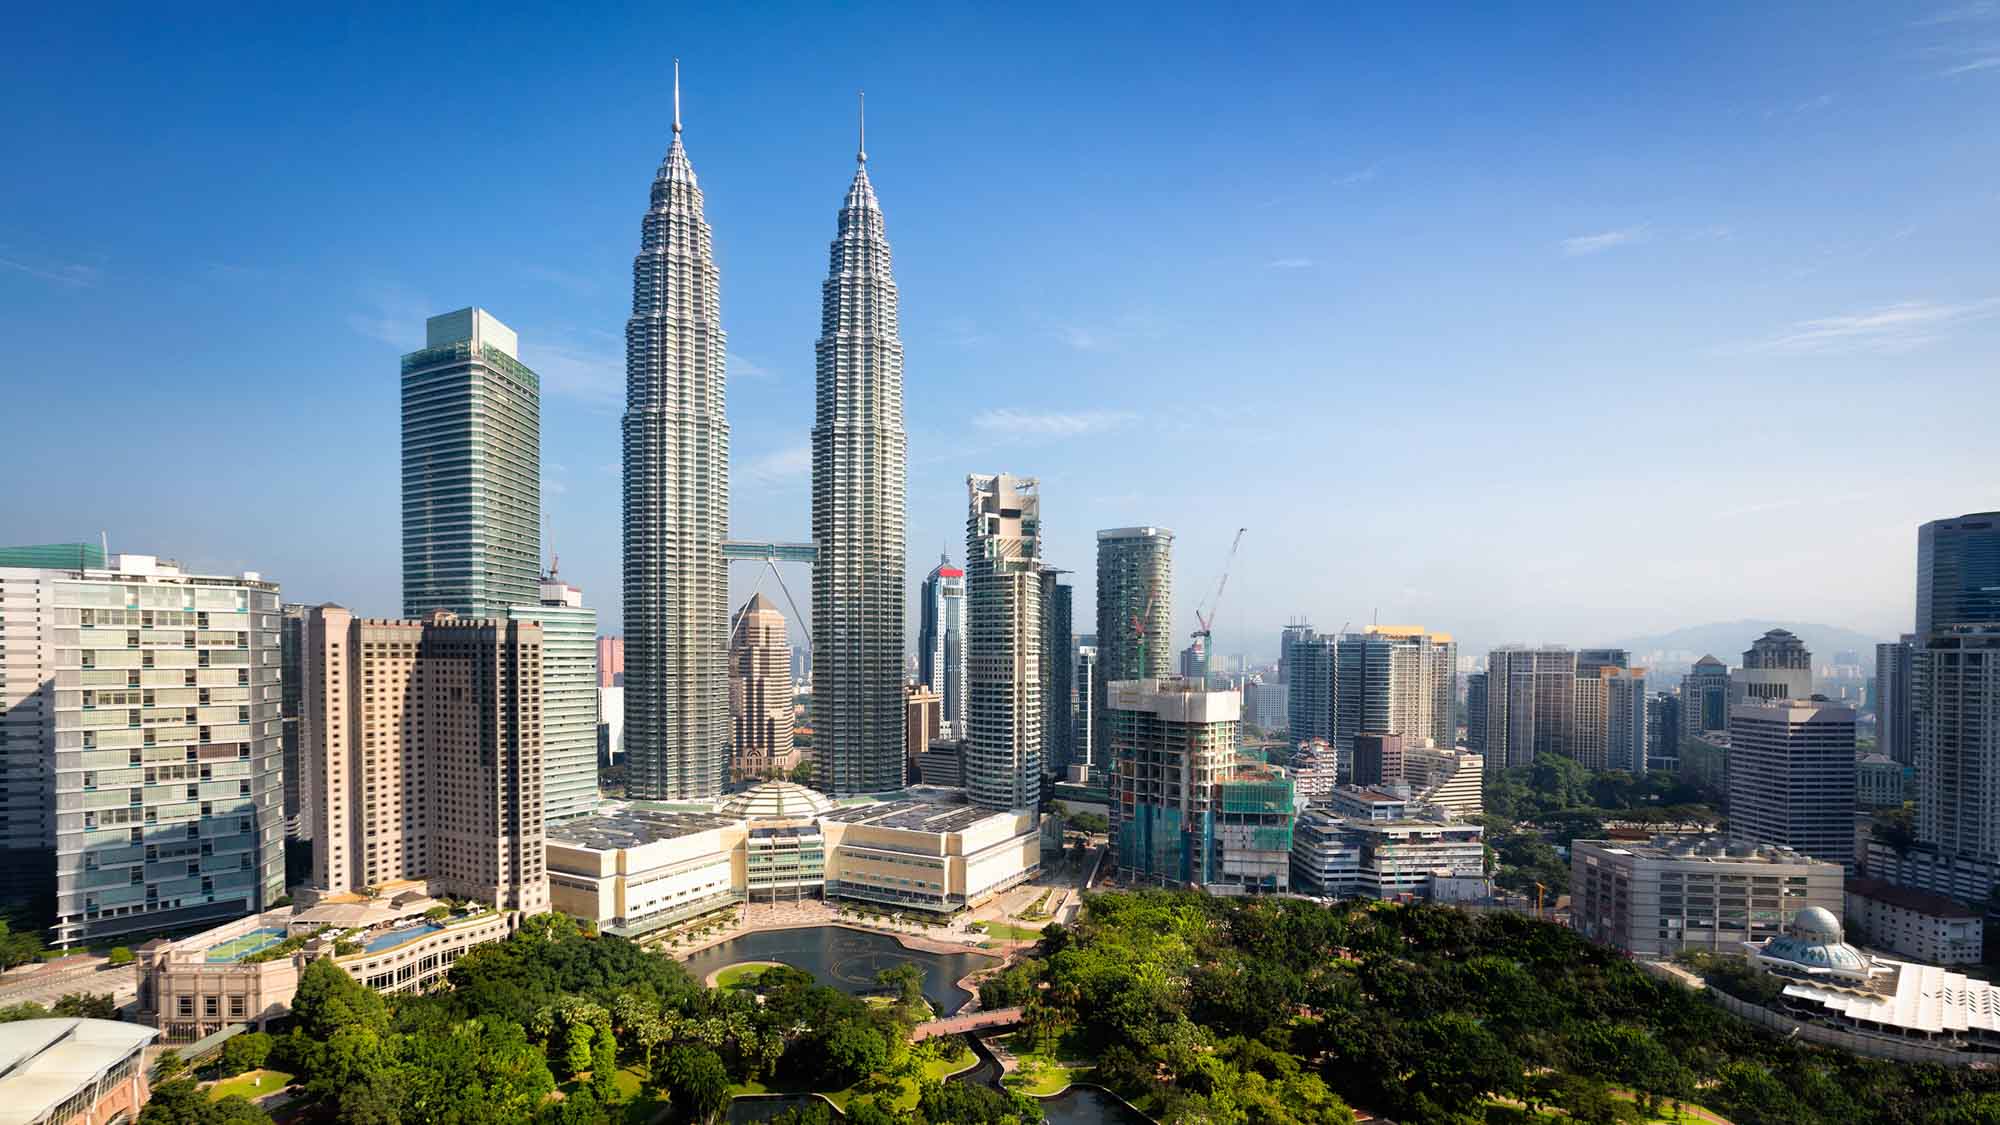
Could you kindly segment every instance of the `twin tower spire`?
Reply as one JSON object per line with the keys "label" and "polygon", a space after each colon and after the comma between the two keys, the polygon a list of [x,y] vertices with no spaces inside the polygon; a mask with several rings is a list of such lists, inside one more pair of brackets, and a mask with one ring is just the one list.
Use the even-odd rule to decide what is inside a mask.
{"label": "twin tower spire", "polygon": [[[622,420],[626,740],[632,796],[660,800],[698,800],[720,796],[728,776],[730,723],[727,677],[728,573],[721,546],[728,535],[729,427],[726,412],[726,339],[719,312],[719,278],[700,188],[682,144],[679,68],[675,60],[673,140],[653,183],[633,270],[633,308],[627,324],[627,408]],[[903,422],[898,297],[882,215],[867,174],[864,115],[858,121],[857,171],[844,199],[822,289],[822,326],[816,345],[811,528],[819,556],[812,575],[813,709],[817,785],[835,795],[898,788],[903,784],[905,723],[902,687],[907,442]]]}

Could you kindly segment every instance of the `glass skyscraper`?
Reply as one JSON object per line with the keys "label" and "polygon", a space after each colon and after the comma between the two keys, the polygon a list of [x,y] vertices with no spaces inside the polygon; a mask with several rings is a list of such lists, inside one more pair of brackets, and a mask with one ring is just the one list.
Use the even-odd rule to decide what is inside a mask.
{"label": "glass skyscraper", "polygon": [[948,557],[941,555],[939,564],[931,570],[921,587],[918,651],[918,682],[938,693],[942,702],[942,719],[955,737],[962,737],[965,684],[964,615],[964,571],[949,564]]}
{"label": "glass skyscraper", "polygon": [[404,616],[414,619],[438,609],[471,618],[503,617],[509,606],[536,602],[540,549],[539,378],[517,359],[517,334],[482,309],[468,308],[427,319],[425,348],[402,357],[403,555]]}
{"label": "glass skyscraper", "polygon": [[1171,674],[1176,646],[1171,633],[1172,531],[1162,527],[1128,527],[1097,532],[1096,623],[1098,659],[1093,672],[1093,747],[1108,747],[1108,683],[1126,680],[1157,679]]}
{"label": "glass skyscraper", "polygon": [[1927,634],[1959,625],[2000,623],[2000,510],[1926,522],[1919,527],[1915,631],[1919,644]]}
{"label": "glass skyscraper", "polygon": [[508,616],[515,620],[541,623],[542,788],[543,821],[551,822],[592,813],[597,805],[597,725],[598,711],[596,611],[583,605],[582,592],[551,573],[541,578],[538,604],[509,607]]}

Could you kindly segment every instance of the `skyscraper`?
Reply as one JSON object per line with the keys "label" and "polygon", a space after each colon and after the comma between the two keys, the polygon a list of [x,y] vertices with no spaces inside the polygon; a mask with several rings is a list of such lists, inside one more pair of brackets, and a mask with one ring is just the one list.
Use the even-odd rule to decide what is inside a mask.
{"label": "skyscraper", "polygon": [[303,758],[314,779],[312,886],[328,894],[351,893],[401,880],[425,880],[432,894],[466,897],[507,910],[543,912],[549,903],[542,810],[542,629],[533,622],[501,619],[461,620],[442,610],[421,621],[358,618],[342,607],[327,605],[310,609],[304,628]]}
{"label": "skyscraper", "polygon": [[1855,862],[1855,716],[1853,710],[1816,699],[1777,699],[1731,707],[1728,771],[1729,828],[1732,841],[1741,843],[1782,845],[1852,870]]}
{"label": "skyscraper", "polygon": [[[1932,630],[1914,654],[1913,680],[1918,841],[1953,861],[1948,865],[1984,872],[1989,888],[2000,859],[2000,817],[1994,810],[2000,799],[2000,623],[1981,625],[1953,625]],[[1933,891],[1964,896],[1967,889],[1936,885]]]}
{"label": "skyscraper", "polygon": [[1291,653],[1296,643],[1314,635],[1313,627],[1302,619],[1295,619],[1281,630],[1280,643],[1280,655],[1278,665],[1278,679],[1280,683],[1289,683]]}
{"label": "skyscraper", "polygon": [[1072,720],[1073,734],[1071,768],[1083,767],[1086,779],[1091,771],[1100,770],[1104,767],[1101,748],[1095,743],[1092,721],[1095,686],[1095,669],[1097,654],[1093,636],[1076,645],[1073,656],[1073,681],[1075,697]]}
{"label": "skyscraper", "polygon": [[761,779],[773,773],[786,774],[798,764],[800,756],[795,747],[793,721],[793,687],[790,675],[790,650],[785,617],[760,591],[737,613],[732,627],[729,660],[731,706],[734,735],[730,772],[732,780]]}
{"label": "skyscraper", "polygon": [[512,620],[538,622],[542,628],[541,748],[543,820],[549,822],[591,814],[599,801],[597,784],[599,693],[597,669],[596,611],[584,606],[582,591],[560,579],[553,569],[540,579],[536,604],[509,607],[505,616]]}
{"label": "skyscraper", "polygon": [[813,714],[815,774],[821,790],[844,795],[895,788],[903,783],[905,756],[904,672],[906,469],[907,444],[903,416],[903,351],[898,328],[898,296],[882,214],[868,176],[864,142],[842,207],[822,289],[822,327],[816,347],[816,403],[812,445],[812,533],[820,552],[813,573]]}
{"label": "skyscraper", "polygon": [[312,806],[311,794],[305,787],[307,775],[301,755],[301,708],[304,680],[304,625],[310,606],[288,603],[282,606],[281,627],[281,733],[283,776],[283,803],[287,838],[309,840],[311,817],[305,814]]}
{"label": "skyscraper", "polygon": [[948,557],[942,555],[922,584],[918,649],[918,681],[941,696],[943,721],[954,736],[963,737],[958,727],[963,718],[965,681],[964,620],[964,570],[949,564]]}
{"label": "skyscraper", "polygon": [[1730,676],[1731,704],[1780,699],[1808,699],[1812,694],[1812,662],[1810,653],[1801,639],[1785,629],[1772,629],[1763,634],[1744,652],[1742,668]]}
{"label": "skyscraper", "polygon": [[1712,655],[1706,655],[1697,661],[1683,678],[1681,691],[1683,732],[1690,737],[1707,732],[1726,730],[1728,726],[1730,687],[1730,671],[1724,664]]}
{"label": "skyscraper", "polygon": [[191,575],[168,561],[125,553],[103,567],[62,573],[52,578],[49,605],[65,626],[59,631],[52,665],[57,683],[77,684],[79,690],[57,692],[54,715],[57,905],[54,938],[59,945],[220,921],[269,909],[285,888],[278,585],[251,573],[236,577]]}
{"label": "skyscraper", "polygon": [[1915,633],[1920,644],[1928,633],[1958,625],[2000,622],[2000,510],[1926,522],[1919,527]]}
{"label": "skyscraper", "polygon": [[1488,707],[1489,674],[1485,671],[1475,671],[1467,676],[1465,717],[1466,735],[1465,744],[1472,753],[1486,754]]}
{"label": "skyscraper", "polygon": [[673,800],[711,798],[722,793],[729,739],[727,678],[727,574],[721,552],[729,512],[729,431],[725,410],[725,337],[719,317],[719,280],[699,185],[682,146],[677,76],[673,140],[653,183],[633,272],[635,298],[627,329],[627,404],[623,422],[624,635],[626,643],[625,738],[631,796]]}
{"label": "skyscraper", "polygon": [[[84,566],[102,568],[103,556],[91,546],[95,561],[83,562],[80,549],[14,548],[0,554],[0,899],[15,902],[40,901],[36,914],[47,914],[47,896],[55,884],[56,811],[55,792],[56,737],[55,615],[52,596],[57,579],[76,576]],[[84,684],[124,684],[125,678],[101,673]],[[67,563],[75,569],[55,569]]]}
{"label": "skyscraper", "polygon": [[967,575],[968,728],[964,772],[968,796],[975,804],[998,809],[1033,808],[1039,801],[1044,749],[1043,652],[1045,623],[1042,610],[1038,481],[1000,474],[968,476]]}
{"label": "skyscraper", "polygon": [[1682,726],[1682,698],[1675,693],[1659,692],[1651,695],[1646,702],[1646,769],[1677,772],[1679,767]]}
{"label": "skyscraper", "polygon": [[1042,658],[1044,719],[1043,758],[1044,772],[1052,777],[1058,775],[1070,765],[1073,752],[1073,661],[1067,657],[1073,645],[1073,588],[1059,580],[1059,576],[1068,572],[1044,564],[1039,571],[1043,622]]}
{"label": "skyscraper", "polygon": [[1572,755],[1576,696],[1576,652],[1555,645],[1534,649],[1513,645],[1493,649],[1488,656],[1484,762],[1489,772],[1532,764],[1538,754]]}
{"label": "skyscraper", "polygon": [[425,349],[401,357],[404,616],[416,617],[440,608],[467,617],[498,616],[509,606],[536,601],[540,559],[539,379],[519,360],[517,335],[485,310],[473,307],[427,319]]}
{"label": "skyscraper", "polygon": [[1429,632],[1420,627],[1368,625],[1360,634],[1348,633],[1337,639],[1335,737],[1343,754],[1351,753],[1355,736],[1363,732],[1398,734],[1410,745],[1454,746],[1455,742],[1454,702],[1455,698],[1456,648],[1450,635]]}
{"label": "skyscraper", "polygon": [[1105,729],[1108,682],[1165,677],[1172,671],[1175,649],[1171,634],[1172,530],[1150,526],[1100,530],[1097,535],[1096,628],[1098,655],[1093,684],[1093,745],[1108,746]]}
{"label": "skyscraper", "polygon": [[1337,637],[1316,635],[1296,639],[1291,646],[1287,690],[1287,725],[1289,738],[1296,743],[1319,740],[1332,744],[1337,738],[1339,696]]}
{"label": "skyscraper", "polygon": [[1872,701],[1877,716],[1878,752],[1903,765],[1912,765],[1914,752],[1914,715],[1912,703],[1912,665],[1917,637],[1905,633],[1899,641],[1877,644],[1876,649],[1875,697]]}

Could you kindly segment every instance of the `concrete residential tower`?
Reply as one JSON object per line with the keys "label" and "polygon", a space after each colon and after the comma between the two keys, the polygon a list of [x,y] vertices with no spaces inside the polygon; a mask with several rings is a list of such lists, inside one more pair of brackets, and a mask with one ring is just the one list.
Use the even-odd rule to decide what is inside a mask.
{"label": "concrete residential tower", "polygon": [[627,326],[627,406],[623,421],[623,544],[626,663],[625,742],[631,796],[669,801],[720,796],[727,767],[729,724],[725,657],[728,630],[726,565],[721,552],[729,511],[729,430],[725,412],[725,338],[719,315],[719,280],[698,182],[682,145],[677,71],[673,141],[655,177],[633,268],[634,302]]}
{"label": "concrete residential tower", "polygon": [[968,477],[967,564],[968,639],[968,726],[965,767],[967,794],[975,804],[1002,809],[1033,808],[1039,802],[1045,723],[1042,668],[1044,636],[1037,480],[1001,474]]}
{"label": "concrete residential tower", "polygon": [[881,211],[866,171],[865,142],[842,207],[822,289],[822,331],[816,345],[816,407],[813,433],[812,534],[820,552],[813,570],[813,715],[815,776],[822,791],[838,795],[893,789],[904,784],[905,739],[904,672],[906,473],[907,442],[903,417],[903,351],[898,328],[898,298]]}
{"label": "concrete residential tower", "polygon": [[467,308],[428,319],[425,348],[402,357],[403,554],[404,614],[413,618],[438,609],[469,617],[498,616],[509,606],[536,602],[540,563],[539,440],[539,379],[519,361],[517,334],[481,308]]}
{"label": "concrete residential tower", "polygon": [[1115,681],[1167,678],[1172,669],[1176,647],[1171,632],[1172,530],[1158,527],[1128,527],[1097,532],[1096,627],[1098,658],[1092,673],[1092,745],[1107,747],[1108,683]]}
{"label": "concrete residential tower", "polygon": [[544,820],[557,821],[594,812],[598,799],[597,768],[599,697],[596,667],[596,611],[584,606],[582,591],[561,580],[553,569],[540,580],[538,604],[510,607],[506,616],[514,620],[538,622],[542,628],[542,744]]}

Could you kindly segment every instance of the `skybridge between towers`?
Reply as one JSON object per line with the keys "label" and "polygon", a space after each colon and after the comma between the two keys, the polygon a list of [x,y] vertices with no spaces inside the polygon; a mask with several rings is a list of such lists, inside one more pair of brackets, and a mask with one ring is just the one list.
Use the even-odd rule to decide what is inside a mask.
{"label": "skybridge between towers", "polygon": [[777,566],[781,562],[801,563],[809,566],[816,565],[819,552],[817,544],[812,543],[726,539],[722,545],[722,554],[725,564],[741,561],[764,562],[772,576],[778,581],[781,590],[797,621],[805,627],[807,653],[812,652],[811,619],[802,615]]}

